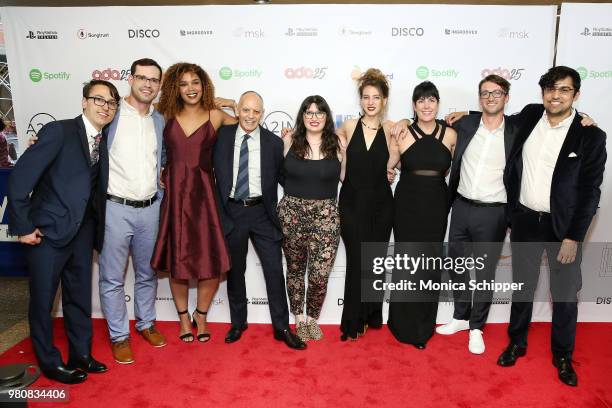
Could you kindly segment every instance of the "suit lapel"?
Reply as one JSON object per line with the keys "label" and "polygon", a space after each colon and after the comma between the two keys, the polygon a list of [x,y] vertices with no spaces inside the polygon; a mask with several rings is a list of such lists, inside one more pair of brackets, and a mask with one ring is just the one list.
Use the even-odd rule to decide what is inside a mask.
{"label": "suit lapel", "polygon": [[583,126],[580,124],[581,118],[577,113],[570,127],[563,143],[556,162],[555,167],[553,174],[553,180],[559,169],[568,158],[570,154],[574,151],[575,147],[578,143],[580,135],[580,128]]}
{"label": "suit lapel", "polygon": [[260,125],[260,145],[261,167],[261,183],[262,195],[264,190],[264,184],[266,180],[270,180],[270,174],[268,174],[270,167],[270,163],[272,163],[271,149],[267,135],[264,131]]}
{"label": "suit lapel", "polygon": [[91,163],[91,160],[87,135],[82,115],[75,119],[77,127],[78,136],[81,142],[81,146],[86,159],[88,164]]}
{"label": "suit lapel", "polygon": [[462,157],[469,144],[477,131],[479,127],[481,115],[471,115],[467,117],[468,121],[466,124],[464,136],[461,141],[461,143],[458,147],[457,151],[455,153],[455,157]]}
{"label": "suit lapel", "polygon": [[515,128],[512,122],[507,120],[507,116],[504,115],[504,138],[505,158],[506,162],[508,161],[513,145],[514,140],[516,135],[515,134]]}

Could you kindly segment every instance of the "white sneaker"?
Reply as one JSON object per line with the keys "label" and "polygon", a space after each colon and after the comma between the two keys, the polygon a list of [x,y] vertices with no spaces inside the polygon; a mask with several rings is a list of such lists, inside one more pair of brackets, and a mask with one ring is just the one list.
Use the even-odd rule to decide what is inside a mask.
{"label": "white sneaker", "polygon": [[481,330],[477,329],[474,329],[469,331],[469,351],[474,354],[482,354],[485,350],[485,346]]}
{"label": "white sneaker", "polygon": [[443,335],[449,335],[454,334],[460,331],[467,330],[469,329],[469,320],[458,320],[453,318],[451,322],[437,327],[436,332]]}

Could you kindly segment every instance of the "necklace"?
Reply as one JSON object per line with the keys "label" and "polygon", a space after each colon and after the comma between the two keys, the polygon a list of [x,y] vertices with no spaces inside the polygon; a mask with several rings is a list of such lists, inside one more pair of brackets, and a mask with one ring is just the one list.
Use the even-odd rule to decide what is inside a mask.
{"label": "necklace", "polygon": [[436,120],[436,124],[434,129],[432,133],[428,134],[427,134],[419,127],[417,122],[415,121],[412,125],[412,126],[421,137],[429,137],[434,136],[436,135],[438,131],[440,126],[438,122]]}
{"label": "necklace", "polygon": [[362,118],[361,121],[360,119],[362,125],[371,130],[378,130],[381,126],[380,121],[379,124],[377,127],[371,127],[364,122]]}

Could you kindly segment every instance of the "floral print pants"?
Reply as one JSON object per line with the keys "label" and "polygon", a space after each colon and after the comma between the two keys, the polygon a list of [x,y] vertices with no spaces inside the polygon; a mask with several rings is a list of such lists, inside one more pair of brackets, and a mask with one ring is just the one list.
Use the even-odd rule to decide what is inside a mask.
{"label": "floral print pants", "polygon": [[305,275],[308,267],[308,289],[306,299],[306,314],[318,320],[326,294],[328,278],[334,263],[339,242],[340,234],[340,226],[338,210],[336,199],[304,199],[285,195],[281,200],[278,206],[278,213],[283,232],[283,249],[287,264],[287,283],[291,312],[295,315],[304,314],[305,286]]}

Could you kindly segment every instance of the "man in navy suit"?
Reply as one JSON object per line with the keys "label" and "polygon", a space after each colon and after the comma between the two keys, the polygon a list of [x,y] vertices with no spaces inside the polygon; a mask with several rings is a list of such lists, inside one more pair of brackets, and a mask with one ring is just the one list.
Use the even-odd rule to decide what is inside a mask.
{"label": "man in navy suit", "polygon": [[[28,245],[27,259],[30,275],[29,325],[34,351],[44,376],[65,383],[78,383],[87,379],[87,373],[98,373],[106,371],[106,366],[93,358],[91,354],[92,327],[91,318],[91,281],[93,248],[101,249],[104,230],[98,230],[96,235],[96,222],[104,208],[105,198],[95,192],[101,187],[100,168],[107,164],[101,141],[103,128],[113,120],[120,97],[115,86],[106,81],[92,80],[84,86],[82,102],[83,114],[74,119],[51,122],[38,132],[38,142],[24,152],[10,176],[8,197],[9,225],[11,234],[17,235],[21,243]],[[69,343],[69,364],[64,365],[60,352],[53,344],[51,311],[60,281],[62,285],[62,303],[65,328]]]}
{"label": "man in navy suit", "polygon": [[[232,267],[228,275],[227,287],[232,325],[225,339],[225,343],[232,343],[240,339],[243,331],[247,329],[247,305],[245,277],[248,242],[250,237],[262,263],[275,339],[284,341],[290,348],[303,349],[307,346],[290,330],[286,291],[283,272],[281,244],[282,234],[276,210],[278,185],[281,179],[283,156],[283,143],[277,136],[259,125],[264,112],[262,97],[255,92],[249,91],[242,95],[236,108],[239,124],[220,128],[218,132],[213,157],[221,219],[230,252]],[[240,189],[246,188],[247,194],[240,198],[235,194],[245,175],[247,180]],[[246,172],[240,172],[242,163]]]}
{"label": "man in navy suit", "polygon": [[559,66],[550,69],[539,81],[543,103],[526,106],[519,115],[519,126],[514,147],[508,161],[504,176],[508,199],[508,212],[510,216],[513,259],[512,266],[514,281],[524,283],[523,291],[514,292],[508,331],[510,343],[498,359],[498,364],[505,367],[514,365],[517,359],[526,354],[528,327],[532,317],[533,299],[538,280],[542,251],[547,251],[550,273],[550,284],[553,303],[551,343],[554,365],[562,382],[571,386],[577,386],[577,376],[572,366],[572,354],[574,349],[577,317],[577,293],[581,288],[581,245],[598,207],[606,157],[606,134],[595,126],[583,127],[573,105],[580,95],[581,80],[579,74],[569,67]]}

